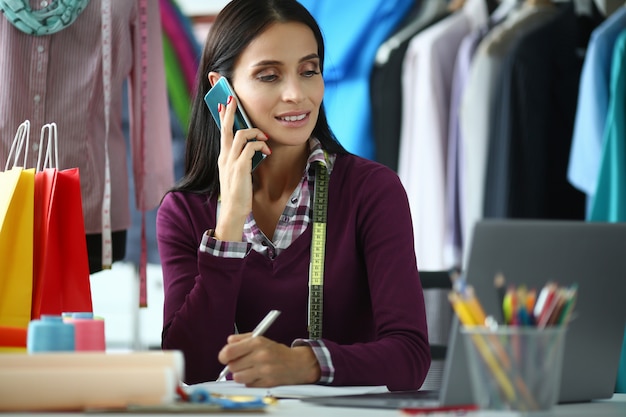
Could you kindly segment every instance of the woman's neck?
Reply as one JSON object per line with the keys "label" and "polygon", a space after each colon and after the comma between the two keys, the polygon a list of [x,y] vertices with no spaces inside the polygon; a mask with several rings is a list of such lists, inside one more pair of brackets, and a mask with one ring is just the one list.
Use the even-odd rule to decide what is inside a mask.
{"label": "woman's neck", "polygon": [[263,161],[255,170],[253,174],[254,195],[262,194],[264,198],[270,201],[280,200],[282,195],[289,197],[301,179],[309,156],[309,145],[307,143],[302,146],[297,147],[291,146],[276,146],[272,147],[272,154]]}

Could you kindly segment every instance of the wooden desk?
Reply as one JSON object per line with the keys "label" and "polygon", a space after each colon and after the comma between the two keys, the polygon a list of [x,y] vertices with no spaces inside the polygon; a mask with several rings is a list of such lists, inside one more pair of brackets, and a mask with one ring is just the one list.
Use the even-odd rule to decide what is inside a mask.
{"label": "wooden desk", "polygon": [[[259,413],[244,412],[240,413],[230,412],[215,414],[187,414],[191,416],[205,416],[220,415],[232,417],[251,417],[256,415],[274,417],[393,417],[406,416],[398,410],[383,410],[359,408],[333,407],[319,406],[301,402],[297,400],[282,400],[276,405],[269,407],[267,412]],[[576,404],[559,405],[552,412],[541,415],[547,417],[626,417],[626,394],[615,394],[612,399]],[[161,414],[103,413],[41,413],[20,413],[20,417],[43,416],[48,415],[56,417],[70,417],[83,416],[95,417],[132,416],[150,417],[181,416],[186,415],[181,413],[167,414]],[[520,414],[512,412],[476,412],[465,414],[470,417],[512,417]],[[446,414],[429,414],[429,416],[454,416],[454,413]]]}

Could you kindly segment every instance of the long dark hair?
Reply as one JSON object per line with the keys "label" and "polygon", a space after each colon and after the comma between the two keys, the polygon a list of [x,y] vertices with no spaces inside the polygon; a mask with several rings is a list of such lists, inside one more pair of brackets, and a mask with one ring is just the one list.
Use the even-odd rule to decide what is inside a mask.
{"label": "long dark hair", "polygon": [[[324,52],[324,45],[321,31],[316,21],[306,8],[296,0],[232,0],[220,12],[212,25],[205,43],[196,81],[197,88],[193,103],[186,143],[185,174],[173,190],[181,190],[212,195],[219,192],[219,181],[217,160],[220,150],[220,132],[204,101],[204,96],[210,88],[208,77],[209,72],[214,71],[231,80],[236,60],[249,43],[274,23],[297,22],[305,24],[312,30],[317,42],[321,68],[323,72]],[[337,140],[328,125],[327,118],[322,104],[313,134],[321,143],[323,148],[332,153],[348,153]]]}

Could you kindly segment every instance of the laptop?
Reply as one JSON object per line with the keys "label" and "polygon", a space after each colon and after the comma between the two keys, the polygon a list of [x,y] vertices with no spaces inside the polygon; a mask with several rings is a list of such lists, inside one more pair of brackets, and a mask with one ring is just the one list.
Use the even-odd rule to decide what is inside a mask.
{"label": "laptop", "polygon": [[[539,290],[550,280],[562,286],[578,284],[578,293],[573,318],[567,330],[560,390],[559,403],[586,402],[595,399],[609,398],[613,395],[626,323],[626,303],[623,299],[626,295],[626,223],[603,223],[557,220],[482,220],[475,225],[465,276],[468,283],[473,286],[486,312],[502,322],[498,298],[494,285],[494,277],[500,273],[504,275],[507,284],[522,285]],[[302,400],[325,405],[378,408],[425,408],[442,409],[471,404],[473,399],[464,344],[460,334],[458,320],[454,317],[450,333],[441,389],[437,391],[390,392],[375,394],[307,398]]]}

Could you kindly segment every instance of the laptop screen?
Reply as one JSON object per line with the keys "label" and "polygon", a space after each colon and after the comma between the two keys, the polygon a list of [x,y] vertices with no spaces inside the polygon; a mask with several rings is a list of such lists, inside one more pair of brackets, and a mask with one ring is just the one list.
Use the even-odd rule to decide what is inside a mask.
{"label": "laptop screen", "polygon": [[[486,312],[502,322],[498,295],[493,282],[496,274],[503,274],[507,284],[522,285],[539,290],[550,280],[561,286],[579,285],[574,314],[567,330],[559,402],[578,402],[611,397],[614,392],[617,372],[626,322],[626,304],[623,299],[626,294],[626,224],[594,223],[579,221],[521,220],[484,220],[475,225],[466,272],[467,283],[473,286]],[[442,390],[447,391],[452,395],[469,381],[464,349],[461,338],[455,336],[459,326],[453,325]]]}

